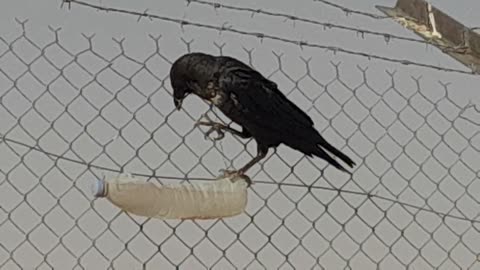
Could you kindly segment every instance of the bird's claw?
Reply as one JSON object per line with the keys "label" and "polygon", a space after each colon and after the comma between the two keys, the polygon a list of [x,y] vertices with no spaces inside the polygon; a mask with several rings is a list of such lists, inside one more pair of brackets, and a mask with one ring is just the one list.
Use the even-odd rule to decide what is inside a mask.
{"label": "bird's claw", "polygon": [[248,176],[238,171],[234,171],[222,169],[219,170],[219,171],[223,176],[225,178],[232,178],[232,180],[237,177],[241,178],[242,179],[246,182],[248,187],[251,186],[252,182],[251,178]]}
{"label": "bird's claw", "polygon": [[201,118],[193,125],[196,127],[201,125],[210,126],[214,123],[208,115],[208,114],[204,113],[206,114],[202,114]]}
{"label": "bird's claw", "polygon": [[223,139],[225,136],[225,134],[222,129],[223,125],[215,122],[211,121],[208,116],[203,116],[204,119],[205,117],[207,121],[197,121],[194,125],[195,127],[202,126],[208,126],[210,127],[205,134],[205,139],[210,138],[210,134],[214,132],[218,133],[217,134],[217,137],[211,138],[213,141],[217,141]]}
{"label": "bird's claw", "polygon": [[[218,124],[214,124],[216,125],[211,126],[209,130],[205,133],[205,139],[208,138],[210,138],[215,141],[217,141],[223,139],[225,137],[225,133],[223,132],[221,128],[219,128]],[[211,138],[210,135],[210,134],[214,132],[218,133],[217,134],[217,137]]]}

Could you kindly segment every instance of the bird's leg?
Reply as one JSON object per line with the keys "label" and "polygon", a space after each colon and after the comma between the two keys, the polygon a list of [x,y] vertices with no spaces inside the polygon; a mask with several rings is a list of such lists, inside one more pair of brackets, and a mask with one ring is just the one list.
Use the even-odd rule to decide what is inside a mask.
{"label": "bird's leg", "polygon": [[267,156],[268,150],[263,151],[259,149],[257,152],[257,156],[256,156],[250,161],[240,169],[238,170],[238,174],[242,175],[253,166],[261,160]]}
{"label": "bird's leg", "polygon": [[257,163],[264,158],[265,158],[268,152],[268,148],[266,147],[261,146],[257,146],[257,156],[256,156],[250,161],[246,164],[240,169],[236,171],[222,170],[221,171],[225,177],[234,176],[234,175],[243,178],[247,183],[249,187],[252,183],[252,180],[246,175],[245,174],[247,170],[248,170]]}
{"label": "bird's leg", "polygon": [[225,135],[225,131],[227,131],[242,138],[249,138],[252,136],[244,129],[241,131],[239,131],[223,124],[215,122],[209,119],[208,116],[204,116],[205,119],[206,117],[206,121],[197,121],[194,126],[209,126],[210,128],[205,134],[206,139],[213,131],[217,132],[218,136],[212,140],[216,140],[215,141],[223,139]]}

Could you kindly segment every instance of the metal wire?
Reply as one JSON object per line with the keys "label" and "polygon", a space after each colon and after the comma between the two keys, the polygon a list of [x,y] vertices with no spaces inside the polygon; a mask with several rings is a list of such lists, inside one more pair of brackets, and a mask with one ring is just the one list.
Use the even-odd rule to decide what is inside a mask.
{"label": "metal wire", "polygon": [[[374,268],[411,269],[465,269],[478,267],[480,247],[479,207],[480,141],[479,108],[473,104],[460,104],[451,97],[448,83],[427,87],[424,79],[412,78],[407,85],[392,72],[384,73],[388,84],[384,87],[372,82],[381,75],[363,68],[349,69],[349,78],[355,72],[361,80],[354,84],[344,77],[343,66],[335,63],[321,63],[331,76],[321,79],[314,75],[312,60],[302,59],[304,67],[300,76],[292,77],[282,68],[287,64],[280,54],[271,55],[277,63],[269,77],[293,83],[293,87],[281,90],[314,117],[319,131],[358,162],[351,178],[322,163],[284,149],[278,149],[252,171],[251,176],[255,183],[249,191],[247,213],[231,219],[208,221],[162,221],[136,217],[120,211],[104,200],[93,200],[88,186],[94,179],[123,172],[135,172],[146,181],[208,180],[214,178],[224,159],[237,166],[250,156],[249,143],[227,135],[222,149],[215,143],[204,140],[202,131],[192,125],[200,116],[190,111],[194,107],[207,112],[209,107],[198,101],[179,113],[173,114],[167,69],[177,56],[158,46],[160,37],[151,36],[154,47],[146,58],[134,57],[123,47],[123,40],[116,40],[116,54],[108,58],[94,49],[92,36],[84,36],[88,45],[82,50],[70,51],[58,36],[59,29],[51,29],[54,38],[48,43],[32,40],[25,28],[26,21],[19,21],[23,31],[10,41],[0,38],[0,255],[0,269],[338,269],[370,269]],[[245,51],[248,64],[257,56],[253,51]],[[188,51],[191,42],[179,42]]]}
{"label": "metal wire", "polygon": [[314,2],[318,2],[323,4],[340,10],[343,11],[346,16],[353,14],[362,16],[367,17],[374,19],[386,19],[391,18],[383,15],[379,15],[359,10],[354,9],[325,0],[314,0]]}
{"label": "metal wire", "polygon": [[405,59],[400,59],[347,49],[340,47],[314,43],[303,40],[296,40],[260,32],[254,32],[242,30],[234,28],[227,23],[225,23],[221,26],[200,23],[187,20],[158,15],[151,13],[146,10],[142,12],[107,6],[103,6],[79,0],[70,0],[65,3],[73,4],[98,10],[110,13],[115,13],[132,15],[138,17],[139,20],[144,17],[150,19],[154,19],[179,24],[182,29],[188,26],[213,30],[221,32],[227,32],[259,38],[260,40],[269,39],[295,45],[302,47],[308,47],[327,50],[335,54],[340,53],[359,56],[366,58],[370,60],[373,59],[405,65],[415,66],[442,71],[473,75],[477,75],[474,70],[468,71],[444,67],[436,65],[422,63]]}
{"label": "metal wire", "polygon": [[[344,193],[364,196],[372,199],[379,199],[394,203],[406,207],[428,212],[433,213],[441,217],[446,217],[469,222],[473,224],[480,223],[480,220],[466,218],[466,217],[443,213],[429,208],[422,207],[409,203],[399,201],[393,198],[389,198],[375,194],[336,188],[319,186],[302,184],[288,183],[277,183],[270,181],[256,179],[254,183],[259,184],[274,185],[280,187],[285,186],[292,187],[305,188],[309,190],[316,189],[325,190],[340,193]],[[7,142],[25,147],[30,150],[37,151],[48,156],[54,157],[58,160],[63,160],[78,164],[83,165],[89,168],[94,168],[99,170],[121,174],[123,172],[117,169],[97,165],[51,153],[13,139],[2,137],[3,142]],[[162,175],[149,174],[134,172],[129,172],[130,175],[148,178],[168,180],[188,180],[213,181],[217,178],[188,177],[190,178]],[[220,151],[224,148],[220,146]]]}
{"label": "metal wire", "polygon": [[[389,42],[395,39],[408,42],[419,43],[427,45],[432,45],[431,42],[420,39],[397,35],[385,32],[374,31],[369,29],[354,27],[338,24],[303,18],[289,14],[260,9],[251,8],[249,7],[229,5],[215,2],[200,0],[187,0],[188,4],[194,3],[195,4],[211,6],[216,9],[224,9],[250,13],[252,17],[257,14],[275,17],[284,18],[285,20],[289,20],[293,22],[301,22],[321,26],[324,30],[331,29],[335,29],[352,32],[361,37],[367,35],[378,36],[383,38],[385,42]],[[464,54],[466,53],[465,49],[452,47],[450,46],[436,45],[443,50],[454,51],[458,53]]]}

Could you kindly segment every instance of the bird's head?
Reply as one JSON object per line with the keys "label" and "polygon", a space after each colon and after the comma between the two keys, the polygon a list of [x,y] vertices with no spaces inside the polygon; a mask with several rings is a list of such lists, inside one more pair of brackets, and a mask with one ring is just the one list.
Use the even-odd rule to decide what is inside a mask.
{"label": "bird's head", "polygon": [[192,81],[188,73],[188,69],[189,61],[188,57],[185,55],[175,61],[172,66],[170,70],[170,80],[173,91],[173,97],[175,108],[178,110],[180,110],[184,99],[187,95],[193,92],[189,85],[189,81]]}
{"label": "bird's head", "polygon": [[189,95],[193,91],[186,85],[185,81],[179,80],[172,80],[171,82],[173,90],[173,95],[174,105],[177,110],[181,109],[184,98]]}
{"label": "bird's head", "polygon": [[181,110],[182,103],[185,97],[192,93],[197,93],[201,91],[200,86],[205,77],[204,70],[209,69],[204,65],[213,57],[209,55],[201,53],[188,53],[177,59],[173,64],[170,70],[170,79],[173,90],[173,94],[174,104],[177,110]]}

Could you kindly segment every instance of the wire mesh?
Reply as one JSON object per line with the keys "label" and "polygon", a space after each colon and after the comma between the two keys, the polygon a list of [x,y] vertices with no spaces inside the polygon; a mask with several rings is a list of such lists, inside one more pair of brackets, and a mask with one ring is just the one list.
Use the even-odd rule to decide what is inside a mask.
{"label": "wire mesh", "polygon": [[[310,269],[431,268],[454,269],[479,268],[480,236],[479,215],[480,181],[480,133],[477,108],[473,105],[461,105],[450,97],[448,83],[431,85],[419,78],[412,78],[408,83],[399,81],[395,73],[373,74],[359,66],[355,71],[360,80],[355,86],[343,79],[342,65],[335,63],[321,63],[331,69],[331,78],[319,80],[312,69],[312,60],[304,59],[303,75],[294,78],[285,72],[281,54],[271,54],[277,64],[268,77],[281,82],[282,90],[314,119],[317,128],[331,142],[353,157],[357,164],[352,177],[338,172],[321,161],[307,158],[296,152],[280,147],[249,173],[255,183],[249,191],[249,200],[246,213],[234,218],[209,221],[163,221],[132,216],[115,208],[104,200],[93,200],[89,187],[93,179],[121,172],[138,173],[147,181],[169,182],[168,178],[214,178],[225,165],[237,167],[254,155],[255,141],[244,141],[229,135],[221,142],[204,141],[202,130],[192,125],[205,112],[228,121],[197,99],[188,99],[181,113],[174,111],[168,77],[169,66],[176,56],[166,54],[158,44],[160,37],[152,37],[155,48],[148,57],[142,59],[128,55],[121,40],[116,40],[118,53],[112,57],[105,57],[94,49],[92,37],[84,36],[89,45],[83,50],[74,52],[67,49],[58,37],[58,29],[52,29],[54,38],[47,44],[39,45],[27,35],[22,21],[23,32],[11,41],[0,39],[0,173],[0,268],[5,269],[244,269]],[[370,76],[385,76],[388,82],[382,86],[369,83]],[[250,64],[256,53],[246,50],[244,56]],[[184,42],[186,53],[191,44]]]}

